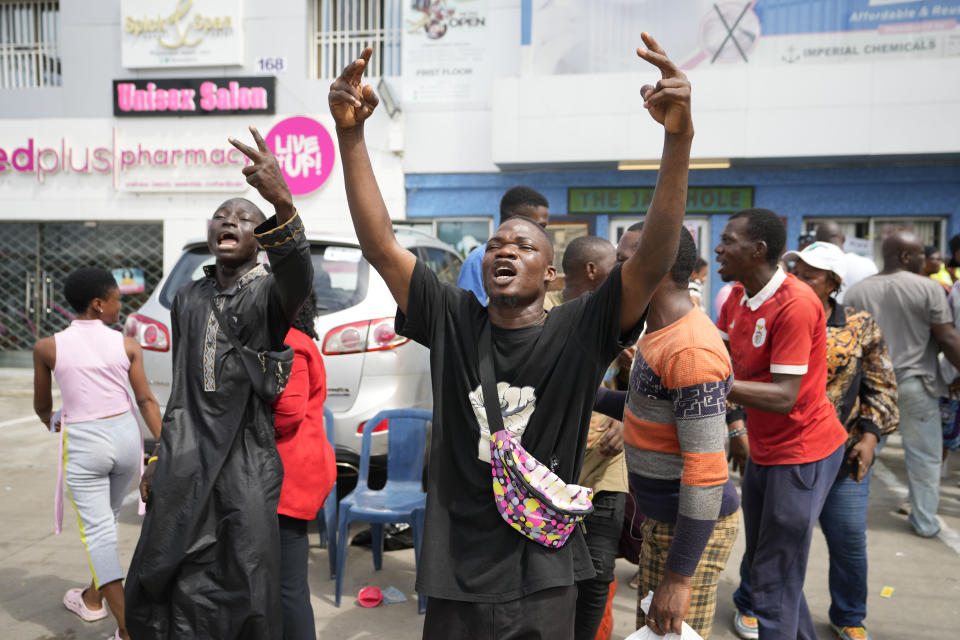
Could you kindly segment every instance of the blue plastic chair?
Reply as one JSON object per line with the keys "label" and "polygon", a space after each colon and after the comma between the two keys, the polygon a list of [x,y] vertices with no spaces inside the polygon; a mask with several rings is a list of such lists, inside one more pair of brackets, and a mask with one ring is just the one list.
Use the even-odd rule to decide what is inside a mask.
{"label": "blue plastic chair", "polygon": [[[339,512],[335,604],[340,607],[343,577],[348,545],[348,532],[351,521],[370,522],[373,561],[376,571],[382,568],[383,524],[404,522],[410,525],[413,533],[415,550],[415,563],[419,563],[426,499],[426,495],[422,489],[422,474],[428,422],[432,420],[432,412],[415,409],[383,410],[364,424],[358,482],[356,488],[340,501]],[[368,488],[371,439],[372,430],[384,420],[388,422],[387,482],[381,491]],[[426,597],[418,594],[418,613],[425,613]]]}
{"label": "blue plastic chair", "polygon": [[[336,572],[337,540],[337,486],[336,479],[324,504],[317,517],[320,537],[320,547],[327,547],[330,569],[330,578],[334,579]],[[335,436],[333,414],[329,408],[324,407],[324,424],[328,440],[335,451]]]}

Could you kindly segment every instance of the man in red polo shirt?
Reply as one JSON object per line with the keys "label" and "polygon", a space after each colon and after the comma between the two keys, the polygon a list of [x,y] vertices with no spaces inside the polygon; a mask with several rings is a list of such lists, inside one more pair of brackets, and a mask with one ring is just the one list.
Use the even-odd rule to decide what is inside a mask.
{"label": "man in red polo shirt", "polygon": [[777,264],[785,245],[785,229],[778,215],[766,209],[748,209],[732,215],[715,250],[722,280],[736,282],[716,321],[731,353],[736,381],[729,395],[730,400],[746,407],[750,455],[741,489],[746,543],[745,560],[750,572],[753,609],[757,616],[760,639],[780,638],[817,640],[815,629],[802,592],[813,528],[841,464],[847,435],[825,393],[827,372],[825,317],[822,304],[811,289]]}

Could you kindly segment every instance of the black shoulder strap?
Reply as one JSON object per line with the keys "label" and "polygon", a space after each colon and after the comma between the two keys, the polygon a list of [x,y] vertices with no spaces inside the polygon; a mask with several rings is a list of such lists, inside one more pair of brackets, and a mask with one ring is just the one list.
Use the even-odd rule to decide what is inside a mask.
{"label": "black shoulder strap", "polygon": [[230,343],[239,354],[243,355],[243,350],[239,341],[217,305],[215,299],[212,303],[212,308],[220,327]]}
{"label": "black shoulder strap", "polygon": [[487,415],[488,427],[491,434],[504,429],[498,398],[497,386],[493,363],[493,349],[491,333],[491,323],[488,316],[481,331],[479,343],[479,371],[486,415]]}

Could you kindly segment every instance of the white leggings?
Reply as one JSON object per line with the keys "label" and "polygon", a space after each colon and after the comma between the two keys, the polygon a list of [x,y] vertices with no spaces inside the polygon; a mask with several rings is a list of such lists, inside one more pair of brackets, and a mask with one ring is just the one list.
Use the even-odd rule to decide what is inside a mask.
{"label": "white leggings", "polygon": [[139,457],[141,453],[141,435],[137,420],[128,412],[119,416],[79,423],[68,423],[66,428],[64,459],[66,483],[78,517],[81,537],[88,554],[96,588],[124,577],[118,554],[118,529],[117,520],[123,499],[139,470]]}

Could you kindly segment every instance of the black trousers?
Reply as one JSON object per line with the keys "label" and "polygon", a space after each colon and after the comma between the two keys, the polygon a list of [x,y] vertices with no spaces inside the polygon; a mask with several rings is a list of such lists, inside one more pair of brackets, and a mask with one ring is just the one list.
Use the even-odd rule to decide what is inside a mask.
{"label": "black trousers", "polygon": [[281,548],[281,591],[283,607],[284,640],[316,640],[315,622],[311,604],[308,580],[308,558],[309,546],[307,532],[307,521],[278,514]]}
{"label": "black trousers", "polygon": [[432,598],[428,599],[422,638],[429,640],[573,640],[573,620],[577,590],[575,585],[542,590],[518,599],[502,603],[478,603]]}
{"label": "black trousers", "polygon": [[621,492],[612,492],[602,491],[595,495],[593,501],[595,511],[584,519],[586,530],[585,538],[597,575],[593,578],[577,582],[577,587],[579,592],[576,605],[575,640],[594,640],[604,613],[610,585],[614,578],[614,570],[624,516],[626,494]]}

